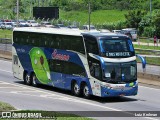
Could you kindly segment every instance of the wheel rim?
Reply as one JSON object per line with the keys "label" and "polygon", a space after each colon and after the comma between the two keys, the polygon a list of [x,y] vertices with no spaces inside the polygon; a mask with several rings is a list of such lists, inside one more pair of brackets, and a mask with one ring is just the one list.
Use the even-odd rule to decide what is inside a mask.
{"label": "wheel rim", "polygon": [[89,90],[88,86],[85,85],[84,89],[83,90],[84,96],[88,97],[89,95]]}
{"label": "wheel rim", "polygon": [[32,81],[33,79],[32,84],[35,85],[36,85],[36,77],[37,76],[33,75],[33,77]]}
{"label": "wheel rim", "polygon": [[26,75],[25,81],[26,79],[26,84],[30,84],[30,80],[29,75]]}
{"label": "wheel rim", "polygon": [[80,90],[80,89],[77,83],[75,84],[74,85],[74,92],[77,96],[79,94]]}

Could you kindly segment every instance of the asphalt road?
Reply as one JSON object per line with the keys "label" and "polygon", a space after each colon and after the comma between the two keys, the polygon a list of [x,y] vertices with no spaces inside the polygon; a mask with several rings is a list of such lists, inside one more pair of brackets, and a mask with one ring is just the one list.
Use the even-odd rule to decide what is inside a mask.
{"label": "asphalt road", "polygon": [[[159,75],[160,77],[160,66],[151,65],[147,64],[146,67],[145,73],[155,75]],[[137,63],[137,67],[138,71],[139,72],[143,73],[144,71],[142,67],[142,64],[141,63]]]}
{"label": "asphalt road", "polygon": [[[92,99],[86,99],[78,97],[72,96],[70,92],[71,91],[65,91],[57,89],[50,87],[43,86],[38,88],[33,87],[24,85],[23,82],[13,77],[12,73],[11,62],[9,61],[0,60],[0,101],[3,101],[9,103],[15,107],[15,108],[23,110],[38,110],[57,111],[119,111],[121,115],[122,113],[129,114],[131,113],[128,111],[160,111],[160,88],[152,88],[143,86],[139,86],[139,93],[137,96],[127,97],[122,97],[118,99],[116,98],[104,98],[102,99],[98,97],[92,97]],[[144,120],[148,119],[153,120],[160,120],[160,116],[159,118],[155,117],[138,117],[130,118],[126,117],[116,118],[110,117],[109,120],[116,120],[114,119],[122,120],[126,120],[130,119],[131,120],[140,119]],[[96,119],[109,119],[105,117],[104,118],[104,114],[102,114],[103,117],[96,117]],[[95,112],[94,115],[97,116],[102,113],[98,113]],[[127,113],[125,112],[123,111],[127,111]]]}

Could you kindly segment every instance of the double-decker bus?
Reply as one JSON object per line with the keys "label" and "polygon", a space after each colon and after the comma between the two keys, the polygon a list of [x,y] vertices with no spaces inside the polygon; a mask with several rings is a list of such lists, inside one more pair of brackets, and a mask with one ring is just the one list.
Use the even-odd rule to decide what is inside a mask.
{"label": "double-decker bus", "polygon": [[71,90],[74,95],[78,96],[82,94],[84,97],[89,98],[91,95],[103,97],[124,96],[129,96],[137,94],[138,87],[137,76],[137,66],[135,52],[130,38],[122,34],[106,33],[94,32],[96,33],[88,32],[81,33],[83,32],[68,29],[46,28],[27,28],[15,28],[13,31],[13,45],[12,43],[13,63],[12,68],[14,77],[23,80],[25,84],[30,85],[36,86],[40,84],[43,84],[67,90]]}

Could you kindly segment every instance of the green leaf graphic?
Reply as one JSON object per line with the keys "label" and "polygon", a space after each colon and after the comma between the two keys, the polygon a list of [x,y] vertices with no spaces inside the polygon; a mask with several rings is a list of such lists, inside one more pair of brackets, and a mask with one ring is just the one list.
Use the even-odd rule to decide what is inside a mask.
{"label": "green leaf graphic", "polygon": [[44,53],[40,48],[35,47],[34,49],[33,47],[29,53],[33,69],[36,75],[36,76],[41,83],[46,84],[52,81],[49,80],[51,80],[50,75],[50,71],[49,67],[48,62]]}

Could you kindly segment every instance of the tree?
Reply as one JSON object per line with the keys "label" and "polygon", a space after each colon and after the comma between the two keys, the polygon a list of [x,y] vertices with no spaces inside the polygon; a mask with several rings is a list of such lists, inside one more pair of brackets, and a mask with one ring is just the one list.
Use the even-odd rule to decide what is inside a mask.
{"label": "tree", "polygon": [[126,15],[125,13],[126,23],[126,27],[136,28],[137,29],[139,25],[140,22],[146,13],[147,12],[144,12],[140,10],[131,10],[133,11],[129,11]]}
{"label": "tree", "polygon": [[160,31],[159,33],[160,29],[160,13],[158,12],[153,18],[153,22],[155,29],[155,33],[158,37],[159,39],[160,37]]}

